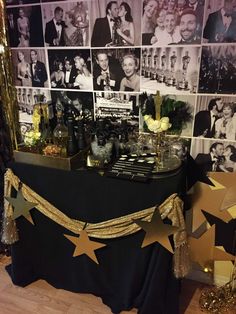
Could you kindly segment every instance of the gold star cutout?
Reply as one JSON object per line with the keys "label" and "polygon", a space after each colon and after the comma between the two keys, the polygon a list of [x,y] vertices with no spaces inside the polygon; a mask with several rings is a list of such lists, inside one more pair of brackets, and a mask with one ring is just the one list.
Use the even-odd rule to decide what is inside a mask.
{"label": "gold star cutout", "polygon": [[189,245],[190,255],[192,261],[198,263],[203,269],[207,266],[213,264],[214,259],[215,260],[220,261],[218,260],[224,261],[233,260],[234,256],[226,252],[215,247],[215,225],[211,227],[200,237],[198,239],[191,237],[188,238]]}
{"label": "gold star cutout", "polygon": [[165,248],[172,253],[173,253],[173,248],[172,250],[171,244],[168,237],[169,236],[177,232],[179,228],[166,224],[164,224],[161,217],[159,210],[157,208],[153,214],[152,218],[150,222],[143,221],[138,219],[138,220],[133,221],[142,228],[146,233],[146,234],[141,247],[145,247],[155,242],[157,242],[160,244]]}
{"label": "gold star cutout", "polygon": [[94,251],[98,249],[106,246],[107,245],[98,242],[92,241],[90,240],[86,231],[87,230],[82,230],[79,237],[76,237],[64,234],[65,237],[73,243],[76,247],[74,251],[73,256],[74,257],[84,254],[85,254],[96,263],[99,264],[96,256],[94,252]]}
{"label": "gold star cutout", "polygon": [[217,181],[221,184],[227,188],[232,187],[230,186],[234,185],[234,182],[236,182],[236,172],[229,173],[223,172],[211,172],[210,174],[209,172],[210,179],[213,179]]}
{"label": "gold star cutout", "polygon": [[192,196],[192,209],[193,213],[192,230],[194,232],[207,220],[201,211],[203,210],[217,217],[225,222],[228,222],[233,218],[227,210],[222,211],[221,209],[222,203],[227,192],[227,189],[223,189],[213,190],[206,184],[198,182],[194,187],[194,192]]}
{"label": "gold star cutout", "polygon": [[14,208],[13,217],[12,217],[14,220],[21,216],[24,216],[30,223],[34,224],[34,223],[31,216],[30,211],[33,208],[38,204],[26,201],[23,195],[21,190],[19,190],[18,192],[17,190],[17,194],[16,198],[10,197],[5,197],[5,198]]}

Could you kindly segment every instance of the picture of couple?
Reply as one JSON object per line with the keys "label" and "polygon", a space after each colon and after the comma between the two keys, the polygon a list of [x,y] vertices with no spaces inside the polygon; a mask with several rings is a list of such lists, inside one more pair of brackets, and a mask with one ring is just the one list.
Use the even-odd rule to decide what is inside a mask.
{"label": "picture of couple", "polygon": [[208,140],[192,139],[192,150],[191,154],[195,159],[196,163],[200,166],[203,171],[208,172],[212,171],[223,172],[236,172],[236,150],[235,143],[227,142],[221,143],[223,142],[215,142]]}
{"label": "picture of couple", "polygon": [[14,70],[15,78],[15,86],[40,87],[48,87],[48,77],[45,65],[45,54],[44,50],[36,49],[27,50],[12,50],[13,63],[15,67],[15,72]]}
{"label": "picture of couple", "polygon": [[135,91],[140,91],[140,69],[139,65],[140,55],[140,48],[127,48],[125,49],[115,49],[93,50],[93,76],[94,90],[117,91],[126,91],[131,92]]}
{"label": "picture of couple", "polygon": [[66,88],[71,89],[92,90],[93,86],[93,83],[91,71],[91,67],[90,50],[86,49],[76,50],[57,50],[48,50],[48,55],[50,74],[51,88]]}
{"label": "picture of couple", "polygon": [[201,44],[202,25],[204,12],[204,0],[144,0],[143,3],[142,30],[142,44],[145,45],[162,46],[174,44]]}
{"label": "picture of couple", "polygon": [[[96,47],[106,47],[127,46],[140,45],[140,31],[141,33],[140,24],[140,19],[141,1],[132,0],[120,1],[95,0],[91,8],[91,25],[93,29],[91,39],[91,46]],[[102,12],[100,17],[97,16],[97,12]]]}
{"label": "picture of couple", "polygon": [[202,96],[198,97],[197,106],[197,112],[195,116],[194,129],[193,136],[200,137],[214,138],[231,140],[236,141],[236,97],[218,97]]}
{"label": "picture of couple", "polygon": [[40,6],[26,6],[28,7],[12,8],[7,9],[7,22],[9,37],[9,43],[11,47],[40,47],[44,46],[44,43],[42,29],[42,21],[41,10]]}
{"label": "picture of couple", "polygon": [[78,2],[65,3],[55,4],[47,4],[42,6],[42,10],[44,19],[45,29],[45,42],[47,46],[89,46],[89,24],[88,5],[87,1],[80,1]]}

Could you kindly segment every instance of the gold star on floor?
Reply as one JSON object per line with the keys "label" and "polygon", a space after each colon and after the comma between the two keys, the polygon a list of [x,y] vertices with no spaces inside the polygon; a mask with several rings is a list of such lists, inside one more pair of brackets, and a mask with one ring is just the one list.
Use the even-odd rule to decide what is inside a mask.
{"label": "gold star on floor", "polygon": [[16,198],[6,196],[5,198],[14,208],[13,215],[12,217],[14,220],[21,216],[24,216],[30,223],[34,224],[34,223],[31,216],[30,211],[32,209],[38,204],[26,201],[23,195],[21,190],[20,190],[16,192],[18,193],[17,194]]}
{"label": "gold star on floor", "polygon": [[213,261],[217,260],[218,262],[219,260],[224,261],[233,260],[234,256],[226,252],[215,247],[215,225],[211,227],[200,237],[198,239],[191,237],[188,238],[189,245],[190,257],[192,261],[198,263],[203,269],[208,266],[213,264]]}
{"label": "gold star on floor", "polygon": [[79,256],[83,254],[85,254],[96,263],[99,264],[96,256],[94,252],[94,251],[98,249],[106,246],[107,245],[98,242],[92,241],[90,240],[86,231],[87,230],[82,230],[79,237],[76,237],[64,234],[65,237],[73,243],[76,247],[73,254],[73,257]]}
{"label": "gold star on floor", "polygon": [[222,211],[221,209],[222,203],[224,199],[227,192],[227,189],[212,190],[210,186],[203,183],[198,183],[194,187],[194,192],[192,196],[192,208],[193,212],[192,231],[196,231],[206,220],[205,216],[203,215],[202,210],[203,210],[217,217],[225,222],[228,222],[233,218],[227,210]]}
{"label": "gold star on floor", "polygon": [[146,233],[146,234],[141,247],[145,247],[155,242],[157,242],[163,246],[165,248],[173,254],[173,250],[170,242],[168,236],[172,235],[178,231],[178,228],[171,225],[165,224],[163,222],[159,211],[157,208],[153,214],[152,218],[150,222],[143,221],[139,219],[138,220],[134,220],[134,222],[142,228]]}

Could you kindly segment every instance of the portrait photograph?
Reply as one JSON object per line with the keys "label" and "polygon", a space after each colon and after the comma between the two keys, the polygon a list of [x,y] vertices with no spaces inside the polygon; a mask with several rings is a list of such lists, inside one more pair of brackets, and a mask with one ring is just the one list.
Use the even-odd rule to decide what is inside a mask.
{"label": "portrait photograph", "polygon": [[91,72],[91,64],[90,49],[48,49],[48,58],[49,62],[50,78],[51,88],[65,88],[69,89],[92,90],[93,88],[93,80]]}
{"label": "portrait photograph", "polygon": [[141,1],[131,0],[126,0],[124,1],[120,0],[116,1],[104,0],[93,0],[91,7],[90,15],[91,19],[91,47],[106,47],[129,46],[139,46],[141,42]]}
{"label": "portrait photograph", "polygon": [[203,171],[208,172],[214,171],[221,172],[236,172],[236,143],[234,142],[217,140],[213,140],[199,139],[193,138],[191,146],[191,154],[192,156]]}
{"label": "portrait photograph", "polygon": [[94,90],[115,91],[138,92],[140,91],[140,48],[132,48],[112,49],[92,49],[93,73],[93,82]]}
{"label": "portrait photograph", "polygon": [[141,91],[146,91],[150,93],[154,93],[158,90],[163,94],[191,94],[196,93],[198,81],[200,54],[200,47],[188,46],[181,47],[150,48],[142,48],[141,67]]}
{"label": "portrait photograph", "polygon": [[15,85],[17,86],[32,87],[36,87],[40,88],[44,87],[48,87],[48,75],[47,70],[45,64],[46,64],[45,51],[44,49],[30,49],[12,49],[12,58],[14,73],[14,77]]}
{"label": "portrait photograph", "polygon": [[28,6],[9,8],[7,10],[7,24],[9,36],[9,43],[11,47],[44,47],[44,42],[42,28],[42,22],[41,7],[36,5],[37,6]]}
{"label": "portrait photograph", "polygon": [[51,90],[52,105],[54,113],[59,109],[58,106],[62,106],[61,108],[63,111],[66,116],[70,110],[74,115],[75,118],[76,116],[76,121],[78,121],[78,119],[83,118],[86,120],[90,120],[90,121],[94,120],[94,109],[93,94],[92,92],[74,91],[61,91]]}
{"label": "portrait photograph", "polygon": [[217,1],[213,0],[206,0],[206,9],[204,21],[203,34],[203,43],[229,43],[236,42],[236,5],[235,0],[221,0]]}
{"label": "portrait photograph", "polygon": [[100,92],[95,92],[95,102],[94,106],[95,110],[95,119],[101,119],[108,118],[113,121],[120,122],[124,119],[128,121],[132,125],[138,128],[139,122],[139,105],[138,107],[139,99],[139,94],[131,93],[128,94],[124,93]]}
{"label": "portrait photograph", "polygon": [[67,46],[71,47],[76,46],[89,46],[90,42],[89,19],[89,7],[90,1],[84,1],[74,2],[64,1],[59,3],[50,3],[42,5],[42,11],[44,27],[44,37],[46,46]]}
{"label": "portrait photograph", "polygon": [[204,11],[204,0],[143,0],[142,23],[142,45],[151,45],[157,47],[170,45],[199,44],[201,43],[202,28]]}
{"label": "portrait photograph", "polygon": [[203,46],[202,49],[201,63],[200,68],[199,85],[198,89],[199,93],[207,93],[230,94],[236,94],[236,46],[232,45],[212,45],[210,46]]}
{"label": "portrait photograph", "polygon": [[215,95],[213,96],[198,96],[197,98],[196,111],[194,121],[194,129],[193,136],[197,137],[206,138],[210,138],[231,140],[236,141],[236,97]]}
{"label": "portrait photograph", "polygon": [[5,0],[7,8],[9,6],[17,6],[31,4],[40,3],[40,0]]}

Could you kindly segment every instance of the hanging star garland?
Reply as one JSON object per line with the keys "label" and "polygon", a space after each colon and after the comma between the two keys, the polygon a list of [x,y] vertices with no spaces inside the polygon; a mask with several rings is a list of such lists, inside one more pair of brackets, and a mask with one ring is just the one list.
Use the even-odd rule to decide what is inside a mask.
{"label": "hanging star garland", "polygon": [[143,248],[155,242],[157,242],[160,244],[170,252],[173,253],[173,250],[170,241],[168,237],[169,236],[177,232],[178,228],[171,225],[165,224],[163,222],[159,211],[157,208],[153,214],[152,218],[150,222],[139,220],[141,219],[135,220],[133,221],[142,228],[146,233],[146,234],[141,247]]}
{"label": "hanging star garland", "polygon": [[94,251],[101,248],[106,246],[106,245],[99,242],[92,241],[90,240],[86,231],[87,230],[82,230],[79,234],[81,235],[78,237],[73,236],[64,234],[65,237],[69,240],[76,246],[73,255],[73,257],[79,256],[85,254],[96,263],[99,264],[99,263],[96,256]]}
{"label": "hanging star garland", "polygon": [[33,220],[30,213],[30,210],[37,206],[39,204],[26,201],[21,190],[19,190],[18,189],[16,198],[5,196],[5,199],[12,205],[14,209],[12,218],[15,220],[21,216],[23,216],[32,224],[34,224]]}
{"label": "hanging star garland", "polygon": [[188,238],[189,245],[190,255],[192,261],[197,263],[198,264],[204,269],[206,267],[210,267],[208,266],[214,263],[212,262],[218,260],[225,261],[233,260],[234,256],[226,252],[215,247],[215,225],[214,225],[211,227],[201,236],[198,239],[191,237]]}

